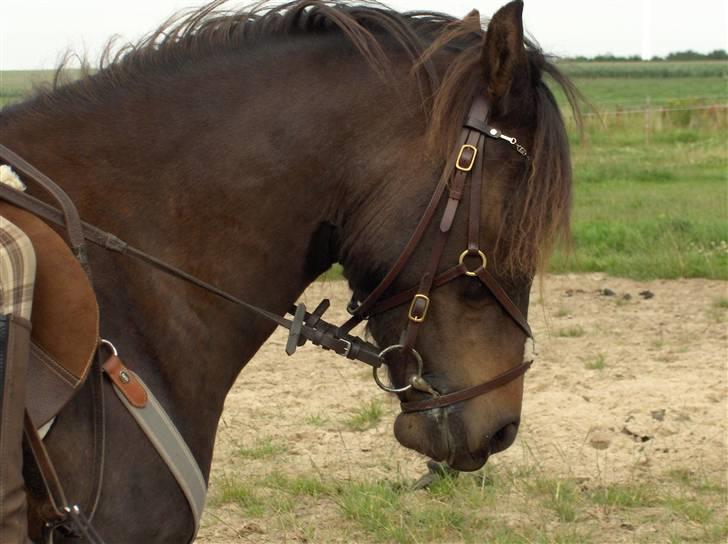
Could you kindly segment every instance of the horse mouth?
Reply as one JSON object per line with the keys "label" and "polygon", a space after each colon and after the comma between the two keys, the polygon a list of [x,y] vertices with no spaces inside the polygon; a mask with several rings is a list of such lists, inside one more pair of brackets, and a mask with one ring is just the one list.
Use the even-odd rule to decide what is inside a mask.
{"label": "horse mouth", "polygon": [[427,456],[437,462],[445,462],[449,467],[459,471],[476,471],[484,466],[490,454],[489,447],[475,452],[469,451],[460,444],[464,441],[456,439],[452,436],[452,428],[447,423],[447,419],[442,410],[433,410],[426,413],[400,413],[395,420],[394,429],[395,437],[401,445]]}

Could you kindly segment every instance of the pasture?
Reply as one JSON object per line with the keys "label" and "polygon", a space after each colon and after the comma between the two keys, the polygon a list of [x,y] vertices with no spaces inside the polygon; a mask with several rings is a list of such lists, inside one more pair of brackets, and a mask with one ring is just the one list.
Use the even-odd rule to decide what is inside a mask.
{"label": "pasture", "polygon": [[[284,337],[278,331],[240,376],[228,399],[218,435],[208,506],[198,541],[214,544],[238,542],[470,542],[515,543],[725,542],[728,537],[726,481],[726,354],[728,350],[728,117],[727,64],[722,62],[662,63],[570,63],[563,66],[601,115],[588,110],[583,138],[571,131],[576,182],[572,247],[559,249],[541,286],[535,286],[530,309],[540,357],[526,378],[523,424],[515,445],[493,458],[483,471],[443,479],[427,491],[410,492],[410,486],[424,471],[424,459],[396,444],[391,430],[397,402],[375,388],[367,371],[307,346],[291,360],[283,354]],[[47,81],[52,72],[0,72],[0,105],[19,99],[35,83]],[[328,295],[339,311],[348,297],[342,281],[316,282],[304,297],[309,305]]]}

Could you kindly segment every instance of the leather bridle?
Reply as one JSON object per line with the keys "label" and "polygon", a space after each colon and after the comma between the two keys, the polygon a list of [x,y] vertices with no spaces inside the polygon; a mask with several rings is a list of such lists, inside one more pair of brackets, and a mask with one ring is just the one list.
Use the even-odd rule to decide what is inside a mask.
{"label": "leather bridle", "polygon": [[[372,366],[376,383],[387,391],[400,393],[412,388],[433,395],[430,399],[400,403],[404,413],[445,407],[487,393],[512,381],[524,374],[531,365],[531,361],[524,362],[484,383],[451,393],[441,394],[424,380],[422,358],[414,348],[419,330],[427,318],[432,290],[462,276],[476,277],[493,295],[503,309],[528,338],[534,338],[525,317],[487,268],[487,257],[480,245],[481,190],[484,177],[484,147],[486,138],[507,141],[528,161],[528,152],[515,139],[488,125],[487,120],[489,109],[483,96],[478,95],[473,102],[460,134],[456,148],[447,164],[425,211],[401,254],[380,283],[360,304],[349,303],[351,318],[339,327],[322,319],[330,304],[325,298],[310,314],[301,302],[289,310],[292,320],[246,302],[223,290],[126,243],[115,235],[80,220],[72,203],[58,186],[26,161],[0,144],[0,158],[53,194],[63,193],[61,211],[34,197],[0,184],[0,198],[29,211],[50,222],[66,228],[72,249],[83,265],[87,267],[86,240],[108,250],[130,256],[164,272],[211,292],[289,330],[286,352],[291,355],[307,341],[352,360],[357,360]],[[352,329],[364,320],[409,302],[408,321],[400,342],[383,350],[351,333]],[[418,285],[382,299],[384,294],[401,274],[431,223],[447,190],[447,200],[427,265]],[[438,274],[438,269],[468,181],[470,181],[470,201],[467,248],[460,254],[459,263]],[[395,350],[413,356],[417,363],[417,372],[404,387],[394,388],[383,384],[377,374],[378,368],[387,363],[386,356]],[[476,265],[469,267],[468,261],[476,260]]]}
{"label": "leather bridle", "polygon": [[[524,315],[488,270],[486,254],[480,246],[481,192],[484,176],[484,146],[486,138],[506,140],[528,161],[528,154],[523,146],[518,145],[517,140],[488,125],[487,120],[489,109],[483,96],[477,95],[473,102],[458,139],[457,145],[419,222],[400,255],[384,278],[360,304],[353,299],[348,308],[352,317],[338,329],[338,336],[344,336],[363,320],[409,302],[408,321],[399,343],[384,349],[382,355],[399,350],[405,355],[412,354],[418,363],[418,372],[404,388],[385,387],[377,377],[375,367],[375,378],[380,387],[390,391],[400,393],[412,388],[434,395],[431,399],[400,403],[404,413],[440,408],[478,396],[506,384],[524,374],[533,361],[526,361],[482,384],[440,396],[422,377],[422,360],[414,347],[420,328],[427,318],[431,291],[462,276],[476,277],[493,295],[505,311],[529,338],[533,338],[532,332]],[[447,190],[447,201],[439,223],[435,240],[424,272],[417,286],[382,299],[383,295],[401,274],[431,223]],[[467,247],[460,255],[457,265],[437,274],[468,180],[470,184],[469,215],[467,230]],[[476,260],[476,266],[469,268],[466,260]]]}

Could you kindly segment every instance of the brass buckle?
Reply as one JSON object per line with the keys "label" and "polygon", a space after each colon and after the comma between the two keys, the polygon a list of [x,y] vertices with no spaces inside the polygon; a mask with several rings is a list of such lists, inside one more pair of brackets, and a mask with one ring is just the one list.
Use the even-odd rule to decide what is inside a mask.
{"label": "brass buckle", "polygon": [[[416,323],[420,323],[424,321],[426,317],[428,310],[430,301],[429,297],[423,294],[418,293],[414,296],[410,306],[408,314],[408,318],[412,321]],[[418,299],[423,300],[425,304],[424,309],[421,316],[417,316],[413,314],[414,307]]]}
{"label": "brass buckle", "polygon": [[[477,255],[480,257],[482,262],[481,266],[484,270],[486,268],[487,262],[486,256],[483,251],[477,249]],[[476,256],[471,251],[466,249],[467,250],[463,251],[459,258],[459,264],[463,266],[464,258],[469,255]],[[470,276],[477,276],[476,271],[472,271],[465,269],[465,275]]]}
{"label": "brass buckle", "polygon": [[[458,170],[460,170],[464,172],[468,172],[472,170],[474,165],[478,150],[474,145],[466,144],[461,147],[455,165]],[[460,165],[460,161],[466,149],[472,150],[473,154],[469,164],[464,167]]]}

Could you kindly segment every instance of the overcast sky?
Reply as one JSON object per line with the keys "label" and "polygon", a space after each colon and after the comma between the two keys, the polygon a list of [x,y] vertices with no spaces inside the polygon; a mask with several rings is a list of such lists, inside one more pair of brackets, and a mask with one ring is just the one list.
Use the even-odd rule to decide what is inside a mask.
{"label": "overcast sky", "polygon": [[[524,20],[526,28],[548,52],[561,55],[594,55],[608,52],[619,55],[663,56],[671,51],[690,49],[705,52],[716,49],[728,49],[728,0],[525,0]],[[203,4],[204,0],[0,0],[0,69],[29,69],[52,68],[57,64],[60,54],[68,48],[86,53],[95,60],[109,36],[119,34],[126,40],[136,40],[178,10]],[[429,9],[462,16],[475,6],[483,16],[490,16],[506,0],[390,0],[387,4],[398,10]],[[244,5],[249,2],[233,0],[232,5]]]}

